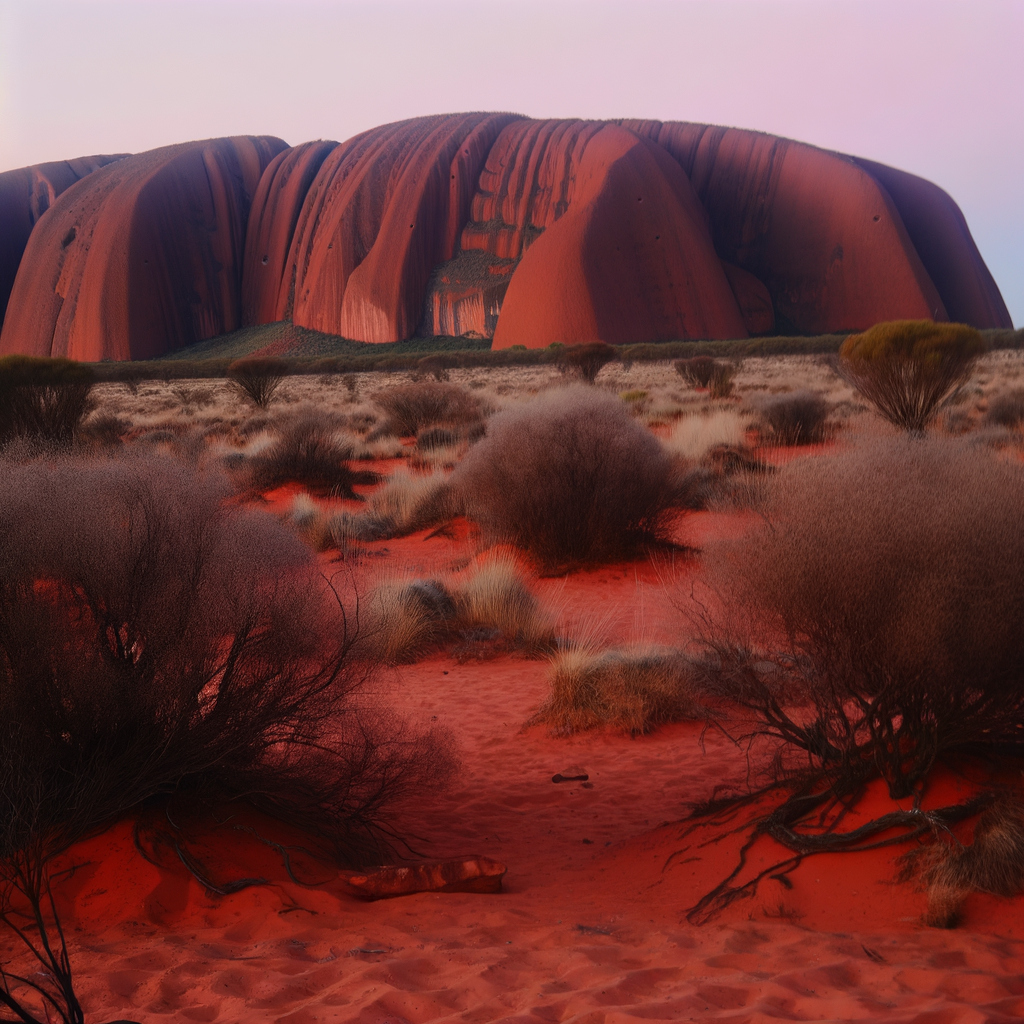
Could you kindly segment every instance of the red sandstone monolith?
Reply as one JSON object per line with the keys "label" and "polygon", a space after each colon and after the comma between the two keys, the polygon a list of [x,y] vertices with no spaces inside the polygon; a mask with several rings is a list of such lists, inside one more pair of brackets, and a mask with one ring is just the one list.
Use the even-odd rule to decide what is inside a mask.
{"label": "red sandstone monolith", "polygon": [[64,356],[81,360],[153,358],[241,326],[241,265],[250,204],[264,169],[287,144],[276,138],[242,136],[178,145],[130,156],[95,171],[61,194],[32,232],[16,277],[0,341],[0,353]]}

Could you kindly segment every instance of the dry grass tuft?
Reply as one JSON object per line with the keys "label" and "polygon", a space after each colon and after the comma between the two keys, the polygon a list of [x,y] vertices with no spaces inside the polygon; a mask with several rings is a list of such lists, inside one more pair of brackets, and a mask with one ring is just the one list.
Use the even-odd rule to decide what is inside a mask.
{"label": "dry grass tuft", "polygon": [[980,816],[975,828],[973,844],[967,845],[951,845],[939,839],[930,849],[925,876],[928,888],[928,904],[925,922],[933,927],[952,928],[958,924],[966,897],[974,890],[1008,898],[1024,892],[1024,808],[1018,800],[1004,797],[995,801]]}
{"label": "dry grass tuft", "polygon": [[542,611],[538,602],[530,590],[520,561],[514,554],[498,551],[477,564],[465,578],[452,582],[460,622],[468,629],[482,628],[495,630],[504,641],[518,649],[534,652],[551,649],[554,642],[554,627],[552,619]]}
{"label": "dry grass tuft", "polygon": [[611,727],[636,735],[648,732],[662,724],[689,718],[707,718],[711,712],[700,703],[699,674],[693,663],[678,651],[653,647],[617,648],[601,651],[573,645],[558,652],[552,660],[550,674],[551,694],[532,721],[549,723],[557,734],[570,734],[601,727]]}
{"label": "dry grass tuft", "polygon": [[389,664],[408,662],[432,649],[453,645],[456,655],[464,658],[477,654],[515,651],[531,656],[551,650],[554,643],[553,623],[529,590],[522,568],[511,555],[496,555],[477,564],[466,575],[443,580],[385,581],[370,596],[367,642],[374,656]]}

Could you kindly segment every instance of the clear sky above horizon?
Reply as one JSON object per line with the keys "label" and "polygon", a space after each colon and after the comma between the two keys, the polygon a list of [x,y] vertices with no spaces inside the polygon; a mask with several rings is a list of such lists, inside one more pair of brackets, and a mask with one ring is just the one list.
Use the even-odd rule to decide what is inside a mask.
{"label": "clear sky above horizon", "polygon": [[293,144],[315,138],[344,139],[371,126],[414,116],[464,110],[511,110],[535,117],[637,117],[708,122],[763,130],[890,164],[937,182],[959,203],[1018,327],[1024,320],[1024,0],[437,0],[0,0],[0,170],[94,153],[133,152],[190,139],[236,134],[273,134]]}

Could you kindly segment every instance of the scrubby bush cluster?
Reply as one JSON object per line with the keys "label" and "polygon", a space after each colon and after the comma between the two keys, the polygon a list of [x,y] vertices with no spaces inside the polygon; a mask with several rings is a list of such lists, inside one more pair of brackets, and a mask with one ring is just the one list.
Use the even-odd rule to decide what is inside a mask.
{"label": "scrubby bush cluster", "polygon": [[458,386],[437,382],[431,382],[389,388],[373,394],[373,401],[385,412],[386,422],[375,432],[379,434],[389,433],[401,437],[413,436],[423,429],[437,426],[466,428],[481,421],[483,416],[478,398]]}
{"label": "scrubby bush cluster", "polygon": [[489,541],[509,542],[531,553],[549,571],[625,557],[641,544],[665,535],[675,498],[672,461],[657,439],[635,421],[617,398],[578,385],[548,392],[496,415],[491,419],[486,436],[471,448],[452,476],[452,484],[467,515],[480,525]]}

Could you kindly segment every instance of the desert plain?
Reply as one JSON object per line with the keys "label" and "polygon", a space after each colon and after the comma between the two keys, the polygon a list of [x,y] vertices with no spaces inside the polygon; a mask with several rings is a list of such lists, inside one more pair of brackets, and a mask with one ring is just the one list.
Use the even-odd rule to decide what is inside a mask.
{"label": "desert plain", "polygon": [[[445,783],[403,796],[387,809],[395,864],[483,856],[506,867],[500,892],[421,892],[368,902],[352,895],[343,866],[301,851],[302,836],[257,818],[230,812],[192,833],[195,863],[152,845],[143,851],[128,819],[62,852],[50,875],[87,1020],[393,1023],[435,1022],[828,1021],[1009,1022],[1024,1017],[1024,940],[1020,898],[970,891],[952,929],[929,926],[927,880],[900,876],[900,857],[932,836],[855,852],[821,852],[767,875],[742,897],[704,913],[693,908],[735,869],[761,802],[737,806],[730,817],[692,818],[710,800],[759,790],[772,780],[774,748],[748,739],[750,711],[721,699],[706,714],[691,710],[635,722],[570,720],[552,710],[552,685],[561,657],[690,650],[699,638],[706,551],[764,526],[764,489],[786,486],[787,474],[868,446],[907,443],[820,356],[745,358],[722,398],[683,379],[670,362],[607,363],[593,384],[571,383],[557,366],[451,369],[443,386],[471,396],[484,423],[528,403],[588,388],[623,407],[689,475],[688,494],[659,542],[596,564],[545,567],[516,546],[496,542],[454,506],[417,530],[412,506],[441,485],[475,446],[460,432],[425,443],[386,429],[389,390],[440,386],[422,375],[402,372],[286,377],[264,411],[224,380],[98,384],[75,458],[120,458],[127,449],[249,482],[231,499],[280,520],[315,549],[321,571],[358,598],[381,655],[364,692],[419,730],[439,730],[451,761]],[[921,444],[959,446],[1017,468],[1024,452],[1021,422],[990,411],[1022,386],[1024,356],[1013,350],[985,354],[962,393],[933,422]],[[487,626],[442,632],[390,618],[401,587],[433,580],[449,596],[496,563],[529,593],[530,643]],[[350,466],[370,475],[346,496],[288,480],[265,487],[247,470],[297,422],[312,417],[349,447]],[[852,829],[885,813],[954,805],[987,785],[976,765],[955,760],[937,764],[909,797],[894,799],[876,779],[850,808],[841,828]],[[811,444],[773,434],[765,418],[772,400],[810,391],[824,399],[827,410]],[[791,854],[766,834],[750,846],[741,882]],[[9,970],[32,974],[35,964],[6,932],[1,953]],[[1020,790],[1019,773],[1002,767],[998,779],[1007,792]],[[220,895],[221,883],[257,876],[260,882]]]}

